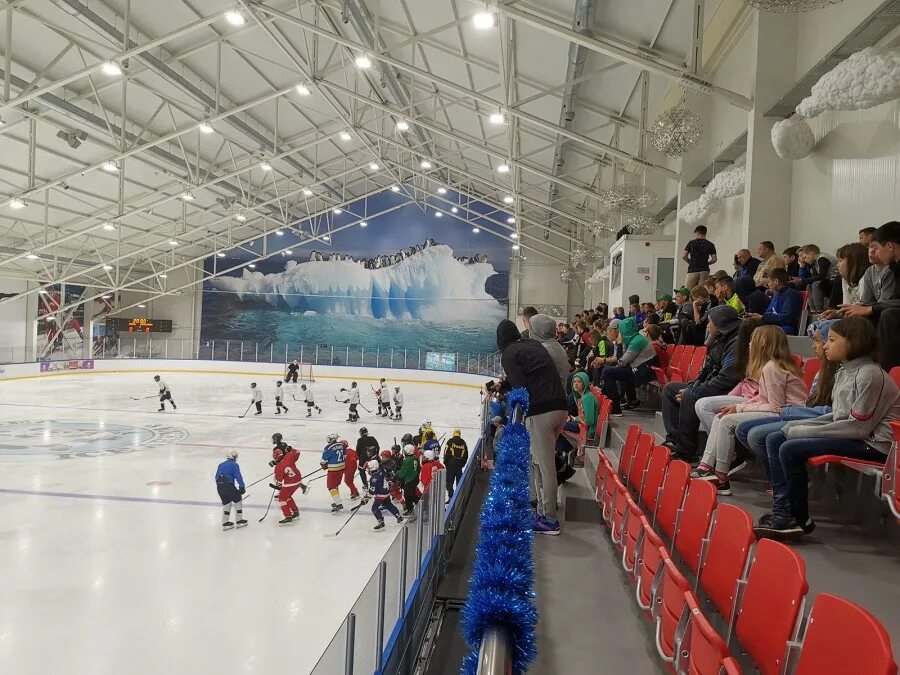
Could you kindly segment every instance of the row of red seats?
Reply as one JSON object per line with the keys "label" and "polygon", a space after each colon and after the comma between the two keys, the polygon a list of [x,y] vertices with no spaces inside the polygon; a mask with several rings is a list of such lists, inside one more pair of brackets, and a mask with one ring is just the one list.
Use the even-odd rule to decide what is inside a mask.
{"label": "row of red seats", "polygon": [[[808,588],[804,559],[788,547],[772,540],[755,541],[752,518],[743,508],[728,504],[717,504],[717,492],[710,482],[690,478],[690,465],[678,460],[670,461],[668,449],[654,444],[654,437],[633,424],[629,429],[616,470],[601,448],[596,479],[596,496],[624,569],[635,585],[636,602],[655,624],[655,645],[661,658],[677,672],[697,675],[740,674],[740,664],[731,656],[729,646],[734,638],[763,675],[783,675],[790,659],[796,661],[795,675],[841,675],[858,672],[870,675],[894,675],[898,672],[887,633],[877,619],[861,607],[834,595],[820,594],[809,615],[802,641],[798,640]],[[713,611],[728,625],[724,639],[710,622],[697,595],[701,591]],[[675,553],[694,579],[693,585],[677,566],[670,551]]]}

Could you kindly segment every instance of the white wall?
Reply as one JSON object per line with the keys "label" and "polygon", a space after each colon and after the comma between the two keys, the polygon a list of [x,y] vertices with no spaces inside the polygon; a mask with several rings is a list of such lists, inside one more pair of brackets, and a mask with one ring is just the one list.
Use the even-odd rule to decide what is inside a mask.
{"label": "white wall", "polygon": [[733,257],[739,249],[748,247],[755,256],[757,242],[751,242],[750,246],[744,246],[742,228],[744,205],[744,196],[738,196],[724,200],[721,210],[704,221],[708,229],[707,238],[715,244],[717,252],[717,263],[711,266],[712,273],[721,269],[733,275]]}
{"label": "white wall", "polygon": [[884,0],[848,0],[819,10],[799,13],[798,22],[796,76],[798,80],[818,63],[860,23],[880,6],[884,4]]}
{"label": "white wall", "polygon": [[[32,342],[29,331],[33,330],[33,322],[28,321],[29,305],[34,317],[37,304],[37,295],[32,295],[25,298],[6,303],[0,307],[0,362],[7,361],[20,361],[30,357],[25,355],[25,347]],[[19,293],[28,290],[30,284],[24,280],[8,279],[0,278],[0,293],[9,294]]]}

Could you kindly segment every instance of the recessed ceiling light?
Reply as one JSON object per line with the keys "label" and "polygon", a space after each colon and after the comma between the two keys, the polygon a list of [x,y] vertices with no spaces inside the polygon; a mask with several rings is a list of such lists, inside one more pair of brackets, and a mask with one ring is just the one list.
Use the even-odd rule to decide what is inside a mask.
{"label": "recessed ceiling light", "polygon": [[503,163],[499,165],[498,165],[496,169],[498,173],[504,174],[509,172],[510,171],[510,167],[507,163]]}
{"label": "recessed ceiling light", "polygon": [[476,29],[481,30],[485,30],[493,28],[495,24],[495,17],[493,13],[484,10],[476,13],[473,17],[473,24]]}
{"label": "recessed ceiling light", "polygon": [[268,172],[272,170],[272,166],[270,162],[266,161],[262,161],[259,166],[263,171]]}
{"label": "recessed ceiling light", "polygon": [[244,24],[246,20],[242,13],[236,10],[237,9],[233,9],[226,12],[225,15],[226,20],[232,25],[236,26],[240,26]]}
{"label": "recessed ceiling light", "polygon": [[333,212],[335,215],[339,215],[343,213],[342,209],[338,208],[334,208],[333,211]]}
{"label": "recessed ceiling light", "polygon": [[404,120],[399,120],[396,124],[396,129],[399,131],[404,132],[409,130],[410,126],[408,122]]}
{"label": "recessed ceiling light", "polygon": [[172,239],[168,241],[169,245],[174,247],[179,245],[179,243],[176,239]]}
{"label": "recessed ceiling light", "polygon": [[204,122],[198,125],[199,131],[205,134],[210,134],[214,132],[214,128],[209,122]]}
{"label": "recessed ceiling light", "polygon": [[216,255],[221,258],[227,257],[226,256],[226,254],[221,252],[220,252]]}
{"label": "recessed ceiling light", "polygon": [[427,170],[432,168],[432,164],[430,161],[426,160],[422,160],[420,163],[420,168]]}
{"label": "recessed ceiling light", "polygon": [[308,189],[304,189],[303,191],[303,195],[307,197],[309,197],[313,195],[313,194],[312,190]]}
{"label": "recessed ceiling light", "polygon": [[455,214],[458,213],[458,208],[454,206],[454,207],[451,208],[451,212]]}
{"label": "recessed ceiling light", "polygon": [[247,220],[247,216],[243,213],[237,213],[234,215],[234,219],[240,222],[244,222]]}
{"label": "recessed ceiling light", "polygon": [[519,250],[520,248],[521,247],[517,244],[513,244],[511,248],[513,249],[511,250]]}
{"label": "recessed ceiling light", "polygon": [[514,232],[510,234],[510,237],[513,239],[517,239],[519,235],[517,235],[519,234]]}
{"label": "recessed ceiling light", "polygon": [[447,189],[443,187],[438,187],[437,190],[438,194],[439,194],[443,195],[447,193]]}
{"label": "recessed ceiling light", "polygon": [[330,241],[330,236],[328,235],[323,235],[322,239],[325,241]]}
{"label": "recessed ceiling light", "polygon": [[101,168],[105,171],[109,173],[115,173],[119,171],[119,168],[115,162],[111,161],[106,161],[108,162],[104,162]]}
{"label": "recessed ceiling light", "polygon": [[351,134],[345,131],[341,131],[343,132],[340,132],[339,136],[341,140],[346,142],[352,140],[352,138]]}
{"label": "recessed ceiling light", "polygon": [[49,321],[56,321],[56,320],[55,316],[51,315],[49,315],[44,318]]}
{"label": "recessed ceiling light", "polygon": [[287,255],[292,255],[292,250],[289,249],[285,251],[286,256]]}
{"label": "recessed ceiling light", "polygon": [[360,227],[367,227],[368,223],[364,220],[359,222]]}
{"label": "recessed ceiling light", "polygon": [[110,299],[112,296],[108,294],[106,294],[101,296],[103,300],[104,299]]}
{"label": "recessed ceiling light", "polygon": [[361,54],[356,57],[355,61],[356,67],[363,69],[367,69],[372,66],[372,62],[370,58],[367,54]]}
{"label": "recessed ceiling light", "polygon": [[492,124],[499,125],[505,125],[509,123],[509,118],[507,114],[501,111],[497,111],[499,112],[493,113],[489,116],[489,120]]}
{"label": "recessed ceiling light", "polygon": [[146,308],[146,305],[144,304],[138,304],[138,308]]}
{"label": "recessed ceiling light", "polygon": [[440,211],[436,211],[435,213],[435,217],[437,218],[441,218],[443,215],[444,214]]}
{"label": "recessed ceiling light", "polygon": [[108,222],[103,224],[103,229],[108,231],[112,231],[116,229],[115,225],[111,223]]}
{"label": "recessed ceiling light", "polygon": [[193,201],[195,198],[191,191],[190,193],[189,191],[187,192],[182,193],[181,198],[185,201]]}
{"label": "recessed ceiling light", "polygon": [[473,227],[472,232],[476,234],[479,233],[480,233],[480,229],[477,227]]}
{"label": "recessed ceiling light", "polygon": [[400,191],[400,187],[397,185],[392,185],[390,189],[391,189],[392,192],[396,192],[395,193]]}
{"label": "recessed ceiling light", "polygon": [[284,235],[284,231],[279,229],[280,230],[276,230],[275,233],[278,236],[282,236]]}
{"label": "recessed ceiling light", "polygon": [[121,75],[122,71],[119,65],[112,61],[107,61],[102,65],[102,69],[103,73],[109,76],[116,76]]}
{"label": "recessed ceiling light", "polygon": [[30,253],[26,255],[26,258],[30,260],[34,260],[38,259],[39,256],[33,253]]}
{"label": "recessed ceiling light", "polygon": [[167,278],[167,274],[163,273],[162,273],[158,275],[159,278],[163,278],[163,279]]}
{"label": "recessed ceiling light", "polygon": [[510,217],[505,221],[509,224],[513,224],[516,222],[516,218],[514,217]]}
{"label": "recessed ceiling light", "polygon": [[256,265],[253,263],[251,263],[247,266],[251,269],[255,269]]}
{"label": "recessed ceiling light", "polygon": [[513,196],[509,195],[508,195],[503,198],[503,202],[507,204],[513,204],[515,200]]}
{"label": "recessed ceiling light", "polygon": [[39,292],[39,294],[48,294],[48,291],[45,289],[40,289]]}
{"label": "recessed ceiling light", "polygon": [[373,162],[369,165],[369,169],[373,171],[378,171],[380,168],[379,164]]}
{"label": "recessed ceiling light", "polygon": [[106,270],[112,270],[113,268],[113,266],[109,265],[103,265],[103,269]]}
{"label": "recessed ceiling light", "polygon": [[298,84],[295,88],[298,94],[302,96],[306,96],[310,95],[310,89],[308,85],[304,83]]}
{"label": "recessed ceiling light", "polygon": [[17,198],[13,198],[8,202],[8,206],[12,209],[21,209],[26,206],[25,202],[21,199]]}

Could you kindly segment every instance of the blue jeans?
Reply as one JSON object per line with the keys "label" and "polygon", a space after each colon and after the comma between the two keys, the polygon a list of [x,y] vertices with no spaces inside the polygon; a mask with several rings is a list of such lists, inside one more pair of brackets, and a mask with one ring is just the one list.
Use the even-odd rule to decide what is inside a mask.
{"label": "blue jeans", "polygon": [[864,440],[840,438],[801,438],[788,440],[782,431],[778,431],[766,437],[766,447],[773,494],[773,515],[795,519],[801,526],[809,521],[806,461],[811,458],[827,454],[872,461],[884,461],[885,455],[869,445]]}
{"label": "blue jeans", "polygon": [[[557,439],[555,449],[558,454],[565,454],[574,447],[566,436],[560,435]],[[563,427],[562,431],[569,431],[578,434],[580,431],[580,427],[578,421],[567,421]]]}
{"label": "blue jeans", "polygon": [[767,482],[771,483],[766,448],[766,439],[768,435],[780,431],[787,421],[815,418],[831,412],[831,408],[827,406],[810,407],[800,406],[786,406],[781,410],[781,415],[761,418],[744,422],[738,425],[735,431],[735,435],[738,441],[754,453],[758,462],[764,469]]}

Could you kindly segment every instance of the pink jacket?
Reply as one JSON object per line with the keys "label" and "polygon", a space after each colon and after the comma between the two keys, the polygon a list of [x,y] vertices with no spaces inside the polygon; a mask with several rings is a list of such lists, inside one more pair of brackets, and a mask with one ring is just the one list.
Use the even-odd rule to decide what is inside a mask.
{"label": "pink jacket", "polygon": [[759,384],[756,380],[745,378],[738,383],[728,394],[730,396],[735,396],[750,399],[756,397],[759,391]]}
{"label": "pink jacket", "polygon": [[736,406],[736,412],[768,412],[779,413],[785,405],[804,405],[808,394],[807,389],[802,379],[791,373],[779,368],[770,361],[764,367],[760,376],[758,393],[747,401]]}

